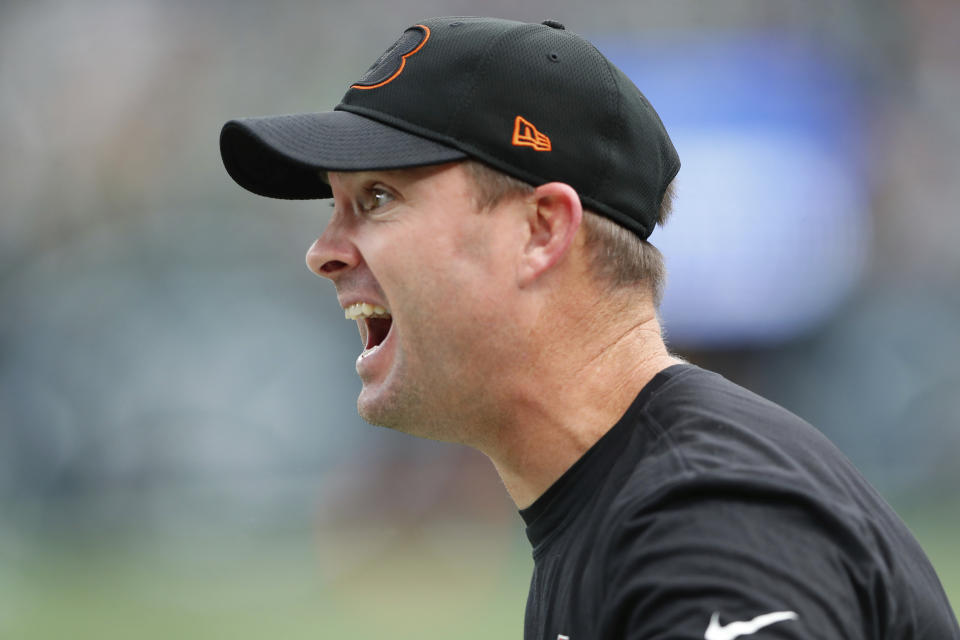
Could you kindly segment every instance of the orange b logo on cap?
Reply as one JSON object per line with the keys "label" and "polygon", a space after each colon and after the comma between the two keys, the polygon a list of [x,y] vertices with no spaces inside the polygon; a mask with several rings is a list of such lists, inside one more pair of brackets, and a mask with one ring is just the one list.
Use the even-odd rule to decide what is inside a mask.
{"label": "orange b logo on cap", "polygon": [[406,30],[396,42],[385,52],[351,88],[366,90],[378,88],[390,83],[400,75],[404,69],[408,58],[418,52],[424,45],[430,37],[430,30],[427,26],[420,24]]}
{"label": "orange b logo on cap", "polygon": [[530,122],[521,116],[517,115],[515,119],[512,141],[513,146],[521,146],[530,147],[537,151],[551,151],[552,147],[549,137],[542,133]]}

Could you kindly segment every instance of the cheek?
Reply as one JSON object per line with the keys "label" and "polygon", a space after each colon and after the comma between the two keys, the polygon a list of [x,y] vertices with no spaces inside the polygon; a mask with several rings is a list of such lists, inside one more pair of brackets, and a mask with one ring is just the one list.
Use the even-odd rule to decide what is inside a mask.
{"label": "cheek", "polygon": [[430,324],[456,315],[487,316],[509,297],[508,288],[513,279],[509,248],[515,243],[507,230],[499,229],[493,216],[471,212],[469,219],[453,227],[453,215],[435,218],[435,224],[424,224],[415,229],[398,229],[371,240],[363,249],[371,257],[369,267],[397,312]]}
{"label": "cheek", "polygon": [[507,285],[515,260],[518,239],[516,230],[510,226],[505,216],[490,212],[478,213],[474,212],[470,215],[469,222],[454,239],[453,249],[464,271],[476,278],[478,285],[488,289]]}

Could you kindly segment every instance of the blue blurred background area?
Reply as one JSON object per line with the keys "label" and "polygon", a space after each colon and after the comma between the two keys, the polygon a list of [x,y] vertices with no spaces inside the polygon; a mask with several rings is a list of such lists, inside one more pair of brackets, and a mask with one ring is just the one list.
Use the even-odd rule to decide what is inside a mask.
{"label": "blue blurred background area", "polygon": [[354,323],[344,321],[331,286],[308,273],[302,257],[330,215],[325,203],[270,201],[242,191],[223,171],[216,138],[224,121],[241,116],[328,110],[406,26],[431,15],[491,15],[529,21],[556,19],[591,40],[644,90],[669,129],[682,159],[675,213],[650,239],[666,254],[670,278],[662,313],[672,349],[786,406],[825,431],[898,509],[929,552],[956,607],[960,598],[960,249],[960,5],[953,0],[657,2],[468,2],[451,0],[226,2],[10,0],[0,10],[0,637],[26,638],[395,637],[519,637],[531,559],[519,518],[488,461],[470,451],[369,427],[356,417],[354,361],[361,347]]}
{"label": "blue blurred background area", "polygon": [[722,349],[742,345],[758,346],[780,343],[820,326],[849,295],[862,276],[871,238],[867,180],[870,168],[865,157],[862,84],[855,74],[853,61],[804,37],[771,28],[746,34],[696,31],[667,39],[623,37],[600,40],[599,46],[641,86],[662,113],[684,163],[678,182],[680,212],[654,241],[670,259],[671,284],[662,311],[675,345]]}

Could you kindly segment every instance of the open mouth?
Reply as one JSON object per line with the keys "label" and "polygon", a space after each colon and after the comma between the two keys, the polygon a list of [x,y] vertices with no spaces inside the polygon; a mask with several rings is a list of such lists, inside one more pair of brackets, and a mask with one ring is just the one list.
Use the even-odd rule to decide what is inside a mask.
{"label": "open mouth", "polygon": [[359,331],[364,347],[364,356],[381,345],[386,339],[389,334],[392,324],[392,317],[388,310],[381,306],[363,302],[350,305],[345,310],[345,317],[357,321]]}

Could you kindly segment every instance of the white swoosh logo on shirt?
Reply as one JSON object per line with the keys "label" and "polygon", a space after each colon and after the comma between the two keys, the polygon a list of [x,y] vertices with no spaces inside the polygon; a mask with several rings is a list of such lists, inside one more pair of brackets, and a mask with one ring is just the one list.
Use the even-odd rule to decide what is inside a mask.
{"label": "white swoosh logo on shirt", "polygon": [[733,640],[741,636],[753,634],[763,628],[782,621],[797,619],[797,614],[792,611],[781,611],[764,614],[756,617],[749,621],[735,621],[721,626],[719,622],[719,612],[714,612],[704,636],[704,640]]}

